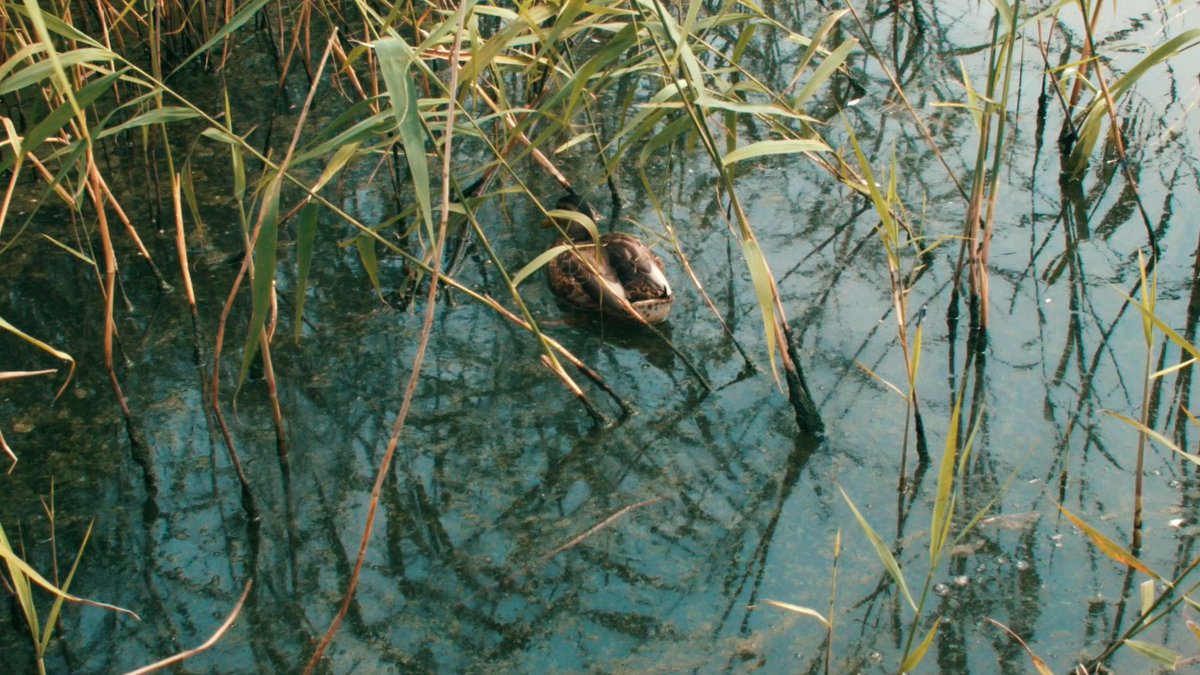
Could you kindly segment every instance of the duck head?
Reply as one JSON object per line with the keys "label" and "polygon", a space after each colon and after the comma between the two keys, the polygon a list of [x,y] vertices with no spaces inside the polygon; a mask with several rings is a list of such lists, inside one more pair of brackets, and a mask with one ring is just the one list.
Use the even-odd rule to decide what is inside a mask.
{"label": "duck head", "polygon": [[[600,215],[579,193],[571,192],[558,199],[555,206],[557,210],[568,211],[578,213],[588,217],[595,223],[600,222]],[[581,223],[571,219],[550,217],[543,223],[543,227],[549,227],[556,224],[565,234],[567,239],[577,242],[591,242],[592,236],[587,227]]]}

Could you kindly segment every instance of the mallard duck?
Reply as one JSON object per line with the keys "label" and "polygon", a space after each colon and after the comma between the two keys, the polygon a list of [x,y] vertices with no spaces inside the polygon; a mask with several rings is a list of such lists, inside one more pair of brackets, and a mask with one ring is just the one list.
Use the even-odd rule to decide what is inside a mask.
{"label": "mallard duck", "polygon": [[[662,260],[637,238],[624,233],[610,233],[599,236],[599,256],[596,251],[596,244],[586,227],[577,222],[563,218],[547,220],[546,226],[556,225],[564,233],[555,240],[554,245],[572,244],[573,248],[555,257],[548,265],[548,280],[551,291],[559,298],[570,305],[582,310],[607,314],[623,320],[637,322],[619,298],[623,298],[648,323],[659,323],[667,318],[674,300],[674,295],[665,273]],[[583,213],[598,222],[598,214],[578,194],[571,193],[558,200],[556,209]]]}

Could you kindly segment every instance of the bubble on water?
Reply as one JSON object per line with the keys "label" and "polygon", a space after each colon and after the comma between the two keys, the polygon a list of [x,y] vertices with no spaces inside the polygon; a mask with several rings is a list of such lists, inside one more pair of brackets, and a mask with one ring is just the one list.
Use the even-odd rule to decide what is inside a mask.
{"label": "bubble on water", "polygon": [[883,654],[878,651],[873,651],[868,654],[868,659],[873,663],[877,664],[882,663],[883,659]]}
{"label": "bubble on water", "polygon": [[968,586],[970,584],[970,580],[969,576],[965,575],[960,575],[953,578],[953,583],[960,588]]}
{"label": "bubble on water", "polygon": [[932,588],[935,594],[943,597],[948,595],[950,591],[950,587],[944,583],[938,583]]}
{"label": "bubble on water", "polygon": [[1016,563],[1016,568],[1021,571],[1026,571],[1031,569],[1031,564],[1025,560],[1021,560]]}

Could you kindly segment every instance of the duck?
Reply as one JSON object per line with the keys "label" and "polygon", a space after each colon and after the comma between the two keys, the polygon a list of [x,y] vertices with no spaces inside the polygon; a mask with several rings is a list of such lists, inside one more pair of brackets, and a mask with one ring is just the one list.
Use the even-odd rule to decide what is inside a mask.
{"label": "duck", "polygon": [[[659,324],[668,318],[675,298],[662,261],[642,240],[625,233],[606,233],[595,240],[584,224],[565,218],[549,218],[543,227],[555,226],[561,231],[553,246],[571,245],[570,249],[553,258],[547,266],[548,285],[552,293],[566,304],[580,310],[633,323]],[[596,222],[600,220],[597,212],[577,193],[572,192],[560,198],[556,204],[556,209],[581,213]],[[630,307],[638,313],[639,317],[631,316]]]}

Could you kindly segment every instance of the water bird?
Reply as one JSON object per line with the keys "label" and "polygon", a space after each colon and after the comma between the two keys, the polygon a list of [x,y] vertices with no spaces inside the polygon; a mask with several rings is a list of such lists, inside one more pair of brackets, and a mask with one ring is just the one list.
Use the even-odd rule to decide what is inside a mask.
{"label": "water bird", "polygon": [[[626,233],[608,233],[600,236],[597,241],[583,224],[566,218],[551,218],[543,226],[557,226],[562,231],[553,246],[569,244],[572,248],[555,257],[548,265],[548,283],[553,294],[569,305],[578,309],[633,322],[638,320],[629,313],[629,305],[648,323],[659,323],[667,319],[674,301],[674,296],[661,259],[641,240]],[[598,213],[576,193],[570,193],[557,200],[556,209],[584,214],[595,222],[599,221]]]}

